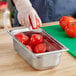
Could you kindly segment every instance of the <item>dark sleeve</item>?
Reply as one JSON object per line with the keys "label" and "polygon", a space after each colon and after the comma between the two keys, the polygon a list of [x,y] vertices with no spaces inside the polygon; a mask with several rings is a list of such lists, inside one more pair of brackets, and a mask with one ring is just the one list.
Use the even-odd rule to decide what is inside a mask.
{"label": "dark sleeve", "polygon": [[13,5],[14,6],[15,6],[13,2],[13,0],[11,0],[11,2]]}

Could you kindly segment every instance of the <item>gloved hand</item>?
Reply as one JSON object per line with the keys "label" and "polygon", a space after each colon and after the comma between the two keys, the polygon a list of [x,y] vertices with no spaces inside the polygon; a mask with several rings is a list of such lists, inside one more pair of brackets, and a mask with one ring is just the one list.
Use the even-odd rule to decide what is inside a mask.
{"label": "gloved hand", "polygon": [[29,16],[30,17],[33,27],[36,27],[36,21],[35,17],[37,17],[38,20],[39,18],[40,24],[41,25],[42,25],[41,21],[37,13],[33,7],[32,6],[32,5],[29,0],[17,0],[15,4],[16,7],[18,12],[18,17],[19,23],[22,25],[26,25],[24,26],[29,27],[31,25],[29,20]]}

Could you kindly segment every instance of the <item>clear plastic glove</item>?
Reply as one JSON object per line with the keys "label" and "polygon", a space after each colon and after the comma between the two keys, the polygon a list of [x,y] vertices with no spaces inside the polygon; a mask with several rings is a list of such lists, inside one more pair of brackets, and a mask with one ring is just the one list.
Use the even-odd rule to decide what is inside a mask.
{"label": "clear plastic glove", "polygon": [[37,13],[33,7],[32,6],[32,5],[29,0],[17,0],[15,4],[18,12],[18,20],[21,25],[25,25],[27,27],[31,26],[29,19],[29,17],[30,17],[32,24],[35,29],[36,26],[36,19],[34,18],[37,18],[40,22],[40,27],[42,25],[41,21]]}

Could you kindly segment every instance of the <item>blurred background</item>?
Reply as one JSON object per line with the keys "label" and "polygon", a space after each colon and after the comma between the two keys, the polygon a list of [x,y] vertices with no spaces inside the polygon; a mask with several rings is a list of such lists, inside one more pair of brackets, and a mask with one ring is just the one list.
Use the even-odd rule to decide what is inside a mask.
{"label": "blurred background", "polygon": [[[4,17],[4,14],[3,14],[4,12],[1,13],[1,7],[0,7],[0,29],[5,29],[6,28],[12,27],[13,24],[14,23],[14,7],[13,4],[11,3],[11,0],[0,0],[0,1],[4,1],[8,3],[8,8],[10,13],[10,20],[11,22],[10,22],[10,26],[7,27],[7,25],[9,23],[9,21],[7,21],[8,19],[7,19],[8,17],[6,18],[7,19],[5,22],[4,18],[1,17]],[[8,14],[5,17],[8,16]],[[7,24],[5,24],[7,22]],[[2,6],[0,5],[0,6]],[[2,24],[1,24],[2,23]]]}
{"label": "blurred background", "polygon": [[14,10],[14,8],[11,2],[11,0],[0,0],[1,1],[6,1],[8,3],[8,7],[12,13]]}

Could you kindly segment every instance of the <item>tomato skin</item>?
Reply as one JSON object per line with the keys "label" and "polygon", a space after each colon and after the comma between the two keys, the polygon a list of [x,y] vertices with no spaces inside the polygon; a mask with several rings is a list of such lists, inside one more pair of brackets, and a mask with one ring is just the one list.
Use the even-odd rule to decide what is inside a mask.
{"label": "tomato skin", "polygon": [[31,39],[30,37],[30,42],[34,45],[36,45],[42,43],[43,43],[44,40],[42,35],[38,34],[32,34]]}
{"label": "tomato skin", "polygon": [[26,48],[27,48],[32,52],[33,52],[32,48],[30,47],[32,46],[26,45],[25,44]]}
{"label": "tomato skin", "polygon": [[68,24],[65,28],[65,30],[66,34],[70,37],[76,37],[76,22],[70,22],[72,23],[68,23]]}
{"label": "tomato skin", "polygon": [[29,37],[28,36],[23,34],[24,33],[19,33],[14,36],[20,41],[20,42],[24,44],[28,44],[29,40]]}
{"label": "tomato skin", "polygon": [[29,20],[32,27],[32,29],[38,29],[40,26],[40,22],[37,17],[35,17],[36,23],[36,27],[33,27],[33,25],[30,17],[29,16]]}
{"label": "tomato skin", "polygon": [[44,43],[39,43],[41,44],[37,44],[34,49],[34,52],[37,53],[42,53],[46,52],[47,48],[46,44]]}
{"label": "tomato skin", "polygon": [[28,45],[31,46],[32,49],[34,49],[35,45],[30,42],[29,41]]}
{"label": "tomato skin", "polygon": [[66,29],[65,28],[68,24],[70,22],[75,22],[76,21],[75,18],[74,18],[70,16],[65,16],[61,17],[61,19],[59,21],[60,25],[62,29]]}

